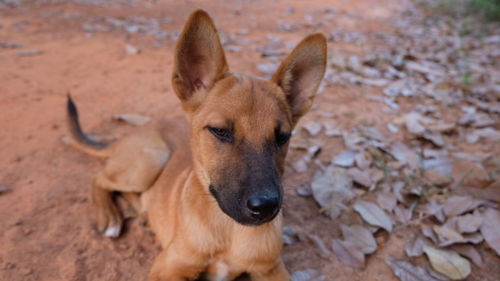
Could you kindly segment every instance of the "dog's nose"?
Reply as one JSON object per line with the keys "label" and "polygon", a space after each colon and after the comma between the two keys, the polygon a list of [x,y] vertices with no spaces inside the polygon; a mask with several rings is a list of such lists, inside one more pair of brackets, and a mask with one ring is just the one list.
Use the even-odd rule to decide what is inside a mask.
{"label": "dog's nose", "polygon": [[277,197],[256,196],[250,198],[247,202],[247,206],[252,213],[253,216],[262,219],[266,218],[274,214],[279,206],[279,201]]}

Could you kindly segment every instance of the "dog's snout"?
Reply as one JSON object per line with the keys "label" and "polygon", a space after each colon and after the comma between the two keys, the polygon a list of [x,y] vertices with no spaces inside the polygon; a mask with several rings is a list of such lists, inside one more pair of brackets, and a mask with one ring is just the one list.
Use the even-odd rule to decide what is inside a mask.
{"label": "dog's snout", "polygon": [[277,197],[265,196],[253,196],[248,199],[247,204],[248,209],[250,210],[253,216],[260,219],[264,219],[274,215],[279,207],[279,201]]}

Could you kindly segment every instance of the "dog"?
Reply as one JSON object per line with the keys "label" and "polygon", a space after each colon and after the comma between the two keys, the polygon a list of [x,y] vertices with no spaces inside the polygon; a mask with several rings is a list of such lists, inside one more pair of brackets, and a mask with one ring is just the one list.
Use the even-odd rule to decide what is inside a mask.
{"label": "dog", "polygon": [[318,32],[303,39],[282,63],[270,80],[230,72],[214,23],[204,10],[196,10],[190,16],[178,40],[175,51],[172,85],[186,115],[187,122],[177,121],[161,121],[109,144],[94,139],[85,134],[80,127],[76,106],[68,95],[68,118],[75,146],[86,153],[107,159],[104,169],[94,177],[92,188],[92,200],[97,212],[97,227],[108,237],[119,237],[123,220],[112,198],[112,192],[120,192],[148,222],[162,246],[162,251],[155,260],[148,276],[150,281],[219,280],[233,280],[246,273],[251,280],[274,281],[287,281],[290,277],[281,258],[283,220],[281,210],[283,199],[282,175],[291,132],[300,118],[309,111],[326,68],[327,50],[325,37]]}

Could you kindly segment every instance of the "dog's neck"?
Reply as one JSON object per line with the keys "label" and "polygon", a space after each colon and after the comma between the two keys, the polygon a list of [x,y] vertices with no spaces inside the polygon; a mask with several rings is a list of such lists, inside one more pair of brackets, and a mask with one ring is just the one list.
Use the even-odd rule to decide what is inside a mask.
{"label": "dog's neck", "polygon": [[237,223],[225,214],[222,211],[218,205],[216,200],[210,193],[204,183],[205,181],[201,178],[202,176],[197,173],[194,167],[191,167],[190,171],[185,183],[182,196],[189,204],[186,204],[193,208],[190,213],[198,217],[201,223],[210,228],[224,228],[231,227],[231,225]]}

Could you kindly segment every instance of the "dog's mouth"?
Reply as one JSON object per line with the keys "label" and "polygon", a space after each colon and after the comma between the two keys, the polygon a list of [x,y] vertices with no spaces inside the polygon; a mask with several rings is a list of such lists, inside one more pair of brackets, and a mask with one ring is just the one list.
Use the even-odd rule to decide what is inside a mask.
{"label": "dog's mouth", "polygon": [[217,190],[216,186],[209,184],[209,190],[211,194],[216,200],[221,210],[238,223],[247,226],[258,226],[272,221],[279,213],[282,203],[282,196],[280,191],[276,196],[261,196],[255,195],[245,199],[233,193],[229,194],[226,196]]}

